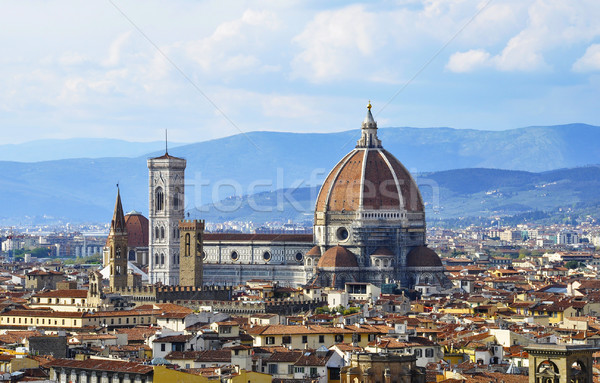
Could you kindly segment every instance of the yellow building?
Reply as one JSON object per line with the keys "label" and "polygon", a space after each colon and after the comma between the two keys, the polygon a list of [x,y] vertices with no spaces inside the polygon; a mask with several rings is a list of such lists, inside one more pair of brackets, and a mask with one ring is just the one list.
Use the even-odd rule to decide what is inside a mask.
{"label": "yellow building", "polygon": [[390,328],[384,325],[356,325],[341,327],[328,327],[317,325],[269,325],[265,326],[255,326],[247,330],[248,334],[254,338],[254,346],[270,346],[281,345],[295,349],[302,349],[309,348],[316,349],[322,346],[329,347],[338,343],[351,343],[355,342],[359,346],[364,347],[379,335],[384,335],[388,333]]}

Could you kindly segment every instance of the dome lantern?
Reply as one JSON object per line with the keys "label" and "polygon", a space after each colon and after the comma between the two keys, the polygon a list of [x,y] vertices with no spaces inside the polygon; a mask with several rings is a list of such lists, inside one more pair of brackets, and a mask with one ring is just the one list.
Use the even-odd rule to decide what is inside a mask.
{"label": "dome lantern", "polygon": [[369,100],[368,109],[367,115],[361,125],[361,138],[357,142],[356,148],[382,148],[381,141],[377,138],[377,124],[373,117],[371,110],[372,106]]}

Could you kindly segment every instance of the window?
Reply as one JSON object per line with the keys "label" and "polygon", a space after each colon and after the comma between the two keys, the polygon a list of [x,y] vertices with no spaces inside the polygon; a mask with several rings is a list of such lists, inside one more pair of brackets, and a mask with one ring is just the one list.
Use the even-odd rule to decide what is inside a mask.
{"label": "window", "polygon": [[305,370],[304,367],[295,367],[295,373],[301,373],[303,374]]}
{"label": "window", "polygon": [[162,211],[164,206],[164,195],[163,190],[161,187],[157,187],[155,193],[155,210],[158,211]]}
{"label": "window", "polygon": [[427,350],[426,348],[425,356],[428,358],[432,358],[434,353],[434,350],[432,348],[428,348]]}
{"label": "window", "polygon": [[335,337],[335,342],[338,343],[344,342],[343,341],[343,334],[336,334]]}
{"label": "window", "polygon": [[304,344],[308,343],[308,337],[307,335],[303,335],[302,338],[302,343]]}
{"label": "window", "polygon": [[325,341],[325,336],[323,335],[319,335],[319,343],[324,343]]}
{"label": "window", "polygon": [[269,364],[268,366],[269,374],[274,375],[274,374],[278,374],[278,365],[276,364]]}
{"label": "window", "polygon": [[420,349],[415,349],[414,354],[417,358],[423,357],[422,356],[422,350]]}
{"label": "window", "polygon": [[339,368],[329,368],[329,381],[340,380],[340,375],[341,369]]}
{"label": "window", "polygon": [[163,343],[162,342],[160,349],[161,347],[161,351],[166,351],[166,345]]}
{"label": "window", "polygon": [[190,235],[191,234],[187,233],[185,235],[185,245],[184,256],[190,256]]}
{"label": "window", "polygon": [[316,377],[318,376],[317,369],[316,367],[310,367],[310,376],[312,377]]}
{"label": "window", "polygon": [[266,344],[269,345],[275,344],[275,337],[266,337]]}
{"label": "window", "polygon": [[128,259],[132,261],[135,261],[135,252],[134,250],[130,250],[129,252],[129,256]]}
{"label": "window", "polygon": [[176,188],[174,192],[173,203],[173,207],[175,210],[179,210],[180,206],[179,192],[179,188]]}
{"label": "window", "polygon": [[120,259],[122,254],[121,253],[121,247],[117,246],[115,250],[115,257],[116,259]]}
{"label": "window", "polygon": [[163,239],[164,239],[165,235],[165,232],[164,227],[161,227],[160,230],[160,238]]}
{"label": "window", "polygon": [[291,336],[283,336],[282,339],[282,343],[285,344],[290,344],[292,343],[292,339]]}
{"label": "window", "polygon": [[291,375],[294,373],[294,366],[290,364],[289,366],[288,364],[288,374]]}

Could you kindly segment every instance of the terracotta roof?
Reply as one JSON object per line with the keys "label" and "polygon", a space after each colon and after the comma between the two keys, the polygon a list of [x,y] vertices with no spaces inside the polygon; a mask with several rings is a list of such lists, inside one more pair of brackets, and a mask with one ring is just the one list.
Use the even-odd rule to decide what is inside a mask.
{"label": "terracotta roof", "polygon": [[409,252],[406,258],[406,267],[443,267],[442,263],[438,255],[431,249],[426,246],[418,246]]}
{"label": "terracotta roof", "polygon": [[307,352],[303,353],[301,357],[296,361],[295,366],[325,366],[330,358],[335,352],[330,350],[326,353],[316,352],[315,351],[311,352]]}
{"label": "terracotta roof", "polygon": [[154,339],[153,343],[181,343],[186,342],[191,338],[193,337],[192,333],[187,335],[177,335],[165,336],[160,338]]}
{"label": "terracotta roof", "polygon": [[48,271],[42,270],[35,270],[26,274],[27,276],[34,275],[41,275],[39,276],[48,275],[64,275],[64,273],[56,271],[51,271],[53,270]]}
{"label": "terracotta roof", "polygon": [[341,246],[336,246],[327,250],[320,258],[317,265],[318,268],[326,268],[347,267],[351,267],[355,268],[359,267],[356,258],[354,254],[345,248]]}
{"label": "terracotta roof", "polygon": [[129,362],[114,360],[106,360],[92,359],[82,360],[60,359],[55,359],[47,364],[46,366],[55,368],[60,367],[76,369],[95,370],[100,371],[115,372],[132,373],[147,374],[152,372],[153,368],[152,366],[134,362]]}
{"label": "terracotta roof", "polygon": [[313,255],[320,256],[321,254],[321,250],[319,246],[313,246],[306,254],[307,256],[311,256]]}
{"label": "terracotta roof", "polygon": [[59,317],[57,318],[65,317],[69,317],[80,318],[86,315],[82,312],[66,312],[62,311],[40,310],[10,310],[10,311],[2,313],[2,316],[19,316],[42,317]]}
{"label": "terracotta roof", "polygon": [[151,159],[168,159],[183,160],[183,158],[181,158],[169,155],[167,151],[164,155],[157,157]]}
{"label": "terracotta roof", "polygon": [[51,290],[49,291],[41,292],[33,295],[33,297],[54,298],[87,298],[88,290]]}

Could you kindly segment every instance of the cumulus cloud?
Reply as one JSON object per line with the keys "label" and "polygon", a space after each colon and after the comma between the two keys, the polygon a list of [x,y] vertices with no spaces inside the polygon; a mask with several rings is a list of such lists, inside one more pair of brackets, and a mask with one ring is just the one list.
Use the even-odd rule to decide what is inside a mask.
{"label": "cumulus cloud", "polygon": [[362,5],[354,5],[338,10],[320,12],[293,41],[301,47],[301,51],[295,56],[292,62],[293,73],[294,77],[304,77],[314,82],[327,81],[353,74],[362,66],[358,63],[368,63],[369,59],[376,65],[378,57],[373,54],[375,47],[383,43],[386,37],[385,32],[378,28],[376,15],[365,10]]}
{"label": "cumulus cloud", "polygon": [[[528,71],[549,70],[553,65],[546,60],[548,56],[567,45],[579,44],[583,42],[600,36],[600,26],[595,21],[600,15],[600,2],[593,0],[583,0],[575,2],[547,1],[537,0],[530,4],[527,10],[526,25],[510,38],[499,52],[494,55],[479,48],[463,53],[459,52],[452,55],[447,65],[448,69],[459,72],[465,72],[477,69],[482,65],[460,65],[463,61],[476,62],[488,54],[490,55],[484,59],[489,66],[500,71]],[[478,56],[474,55],[474,51],[480,52]]]}
{"label": "cumulus cloud", "polygon": [[282,25],[279,19],[274,13],[267,11],[258,11],[247,9],[239,19],[220,23],[209,37],[185,43],[184,47],[187,57],[197,63],[204,72],[232,74],[236,72],[246,73],[251,70],[272,70],[278,66],[266,63],[257,55],[270,47],[265,43],[272,39],[273,33]]}
{"label": "cumulus cloud", "polygon": [[474,70],[488,65],[490,60],[490,54],[484,50],[478,49],[480,50],[471,50],[464,52],[458,52],[453,54],[450,58],[446,66],[450,71],[459,73],[470,72]]}
{"label": "cumulus cloud", "polygon": [[583,56],[578,59],[573,65],[572,69],[577,72],[581,72],[600,71],[600,44],[591,44],[587,49]]}

